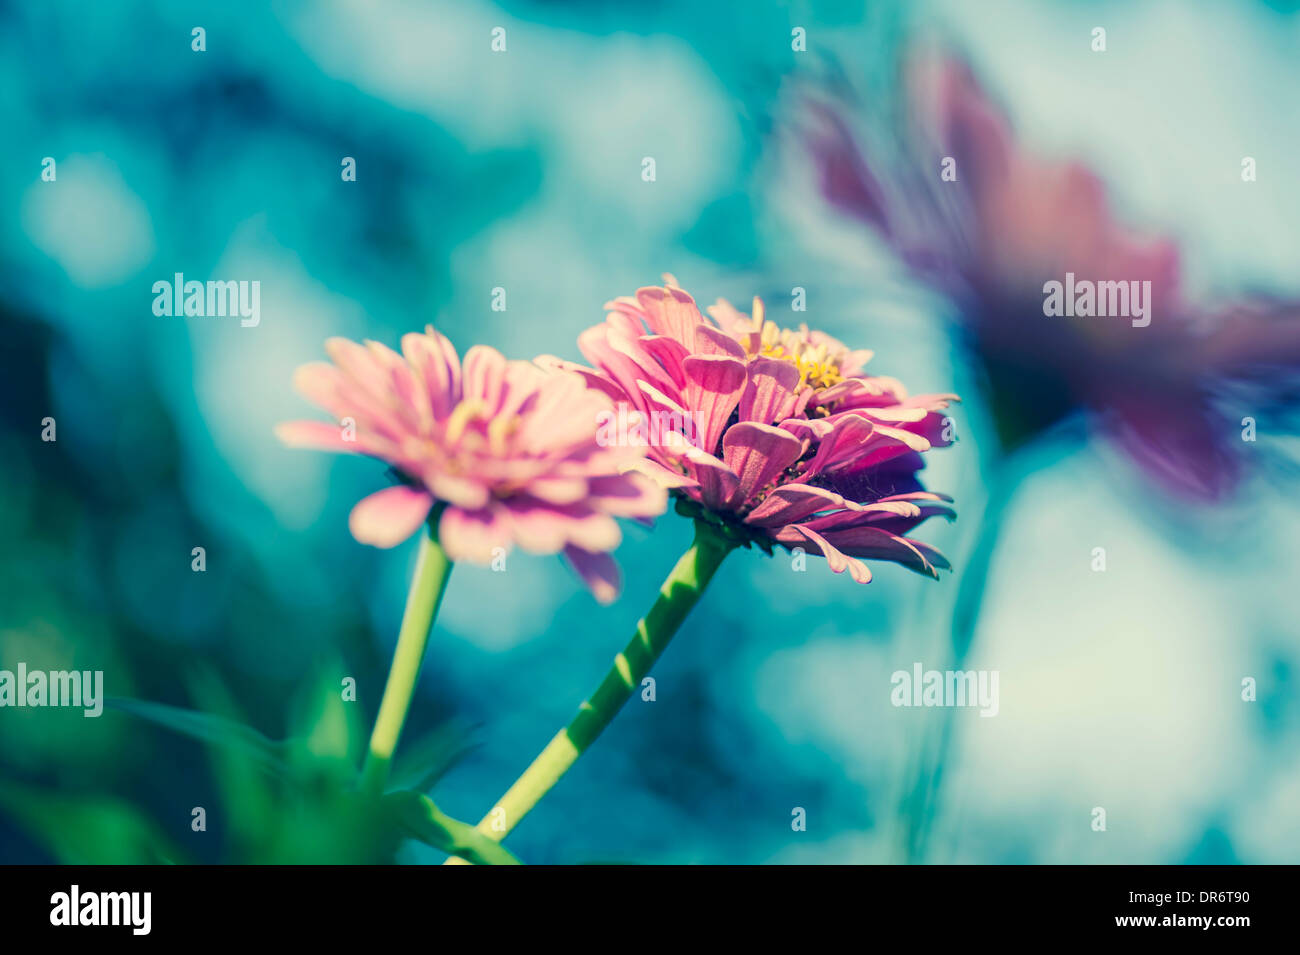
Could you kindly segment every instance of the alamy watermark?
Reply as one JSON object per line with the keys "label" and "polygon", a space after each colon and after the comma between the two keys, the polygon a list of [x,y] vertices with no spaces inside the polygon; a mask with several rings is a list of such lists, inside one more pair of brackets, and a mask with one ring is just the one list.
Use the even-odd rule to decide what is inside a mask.
{"label": "alamy watermark", "polygon": [[210,280],[205,283],[195,280],[185,281],[182,273],[174,273],[174,281],[162,280],[156,281],[151,288],[154,294],[153,313],[161,317],[214,317],[239,316],[242,327],[256,327],[260,322],[260,280],[221,281]]}
{"label": "alamy watermark", "polygon": [[999,710],[998,671],[924,670],[922,663],[915,662],[911,671],[897,670],[891,676],[891,704],[897,707],[923,706],[928,707],[980,707],[980,717],[995,717]]}
{"label": "alamy watermark", "polygon": [[0,706],[33,707],[83,707],[85,717],[99,717],[103,710],[103,671],[60,671],[28,670],[25,663],[19,661],[16,671],[0,670]]}
{"label": "alamy watermark", "polygon": [[68,892],[56,892],[51,897],[50,924],[54,926],[129,926],[135,936],[151,934],[151,891],[116,892],[82,892],[78,884],[73,884]]}
{"label": "alamy watermark", "polygon": [[596,415],[596,441],[599,446],[641,447],[692,446],[702,449],[703,438],[689,412],[653,411],[648,414],[621,405],[617,411],[603,410]]}
{"label": "alamy watermark", "polygon": [[1065,282],[1050,280],[1044,284],[1044,315],[1051,317],[1131,317],[1133,327],[1147,327],[1151,321],[1151,280],[1107,281],[1076,280],[1074,272],[1066,272]]}

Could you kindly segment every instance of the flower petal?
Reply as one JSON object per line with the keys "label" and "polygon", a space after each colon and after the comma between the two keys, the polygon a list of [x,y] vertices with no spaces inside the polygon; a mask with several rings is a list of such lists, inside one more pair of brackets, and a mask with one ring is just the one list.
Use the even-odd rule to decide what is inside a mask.
{"label": "flower petal", "polygon": [[481,564],[490,564],[496,548],[509,549],[511,542],[510,522],[501,507],[485,507],[474,510],[468,510],[454,506],[444,509],[439,522],[439,541],[449,558],[455,561],[465,561]]}
{"label": "flower petal", "polygon": [[592,479],[588,484],[592,502],[602,511],[616,517],[651,517],[660,515],[667,507],[667,491],[650,478],[633,472],[615,477],[605,476]]}
{"label": "flower petal", "polygon": [[692,478],[668,467],[650,458],[643,458],[635,461],[628,466],[628,470],[638,472],[646,476],[659,486],[665,489],[671,489],[697,486],[697,482]]}
{"label": "flower petal", "polygon": [[873,526],[861,526],[841,530],[825,531],[825,538],[848,555],[891,561],[914,571],[938,579],[938,568],[948,568],[949,564],[942,554],[928,546]]}
{"label": "flower petal", "polygon": [[336,423],[303,420],[278,424],[274,430],[275,436],[288,447],[332,451],[343,453],[367,453],[358,441],[344,439],[342,427]]}
{"label": "flower petal", "polygon": [[740,478],[732,503],[737,507],[748,501],[798,459],[803,451],[803,443],[787,431],[775,426],[750,422],[741,422],[730,427],[723,436],[724,462]]}
{"label": "flower petal", "polygon": [[621,576],[616,562],[608,553],[600,552],[593,553],[574,546],[567,546],[563,552],[564,556],[600,604],[610,604],[616,599],[621,589]]}
{"label": "flower petal", "polygon": [[423,524],[433,504],[433,496],[424,490],[403,485],[396,485],[370,495],[359,502],[352,510],[349,519],[349,527],[355,539],[362,543],[381,548],[391,548],[410,537]]}
{"label": "flower petal", "polygon": [[855,509],[859,506],[830,490],[803,484],[788,484],[776,488],[755,508],[745,518],[746,523],[761,527],[777,527],[803,520],[820,511],[849,507]]}
{"label": "flower petal", "polygon": [[822,436],[815,454],[803,472],[802,479],[806,480],[827,470],[857,462],[861,456],[876,428],[868,419],[855,414],[846,414],[831,421],[831,429]]}
{"label": "flower petal", "polygon": [[484,402],[490,414],[496,414],[501,408],[507,371],[507,362],[503,355],[495,349],[487,346],[475,345],[466,352],[463,365],[463,392],[466,399],[478,399]]}
{"label": "flower petal", "polygon": [[828,565],[833,572],[838,574],[848,570],[855,581],[864,584],[870,582],[872,575],[870,569],[861,561],[842,552],[833,545],[828,540],[804,525],[795,524],[783,529],[776,537],[784,543],[798,545],[805,543],[812,544],[815,550],[826,558]]}
{"label": "flower petal", "polygon": [[748,368],[748,379],[739,404],[739,421],[772,424],[789,417],[795,402],[795,390],[799,387],[800,375],[798,368],[791,362],[773,359],[761,358],[752,362]]}
{"label": "flower petal", "polygon": [[739,401],[746,381],[746,365],[735,358],[720,356],[692,356],[683,361],[688,380],[685,392],[686,404],[698,417],[695,424],[703,448],[711,453],[718,447],[718,442],[729,418]]}
{"label": "flower petal", "polygon": [[694,330],[694,342],[697,354],[713,354],[729,356],[743,361],[746,357],[744,349],[736,339],[722,331],[700,323]]}
{"label": "flower petal", "polygon": [[527,552],[537,554],[557,553],[569,544],[593,552],[612,550],[620,543],[622,534],[618,524],[612,517],[585,503],[557,506],[523,496],[504,501],[501,510],[503,519],[507,521],[511,539]]}
{"label": "flower petal", "polygon": [[450,343],[446,338],[429,327],[425,334],[409,333],[403,336],[401,342],[403,353],[427,392],[430,409],[436,421],[444,420],[460,400],[460,384],[459,359]]}
{"label": "flower petal", "polygon": [[638,290],[635,297],[644,310],[647,324],[653,333],[673,338],[690,348],[694,346],[694,328],[704,321],[693,298],[682,289],[674,287],[646,287]]}
{"label": "flower petal", "polygon": [[706,506],[716,510],[724,509],[734,494],[739,483],[738,477],[725,463],[714,456],[694,447],[688,447],[682,455],[682,460],[686,462],[693,476],[699,484],[701,499]]}

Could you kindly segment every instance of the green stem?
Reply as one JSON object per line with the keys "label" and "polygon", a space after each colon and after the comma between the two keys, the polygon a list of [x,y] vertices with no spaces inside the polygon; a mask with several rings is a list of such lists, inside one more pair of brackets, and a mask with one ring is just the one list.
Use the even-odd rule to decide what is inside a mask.
{"label": "green stem", "polygon": [[[999,461],[990,477],[989,495],[973,546],[961,576],[953,611],[948,647],[951,670],[961,671],[970,657],[990,580],[991,569],[1005,518],[1024,474],[1009,456]],[[903,850],[905,860],[912,865],[926,861],[932,834],[940,813],[943,784],[954,742],[956,709],[949,707],[939,711],[919,751],[916,772],[901,812],[904,821]]]}
{"label": "green stem", "polygon": [[[557,734],[479,824],[478,831],[500,842],[560,780],[612,721],[653,666],[707,586],[725,556],[737,545],[724,537],[713,526],[697,521],[695,539],[665,580],[651,609],[639,622],[635,634],[593,694],[580,707],[572,721]],[[448,859],[447,864],[467,864],[457,856]]]}
{"label": "green stem", "polygon": [[362,791],[376,795],[382,793],[388,777],[389,768],[408,712],[430,632],[446,588],[452,564],[437,541],[436,518],[421,537],[415,572],[409,590],[393,660],[370,741],[359,784]]}

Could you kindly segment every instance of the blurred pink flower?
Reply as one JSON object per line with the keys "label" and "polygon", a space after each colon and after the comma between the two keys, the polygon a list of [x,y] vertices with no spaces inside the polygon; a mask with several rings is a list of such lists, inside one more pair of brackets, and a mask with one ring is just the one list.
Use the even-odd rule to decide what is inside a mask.
{"label": "blurred pink flower", "polygon": [[690,296],[669,278],[669,287],[640,289],[634,297],[609,302],[607,320],[580,335],[579,348],[595,369],[556,362],[586,375],[590,383],[660,427],[651,428],[650,455],[641,467],[679,496],[679,509],[725,526],[734,536],[770,551],[774,543],[826,556],[831,569],[865,584],[872,575],[860,558],[888,560],[932,576],[949,564],[934,548],[903,536],[930,515],[954,516],[945,496],[925,491],[916,478],[923,452],[946,442],[941,411],[955,395],[909,396],[899,381],[863,373],[870,352],[852,351],[831,337],[808,329],[786,331],[763,319],[762,302],[755,298],[753,315],[745,315],[721,299],[705,319]]}
{"label": "blurred pink flower", "polygon": [[[1218,499],[1236,484],[1244,461],[1239,419],[1289,406],[1300,396],[1300,303],[1258,300],[1210,310],[1186,301],[1179,285],[1179,251],[1171,239],[1133,234],[1113,217],[1100,179],[1079,163],[1046,161],[1020,148],[1007,121],[962,62],[928,51],[910,58],[903,71],[904,124],[886,125],[880,115],[866,116],[839,93],[820,91],[802,102],[805,125],[796,133],[800,149],[810,149],[824,196],[838,209],[872,227],[916,273],[956,299],[970,343],[984,366],[1003,444],[1013,449],[1080,408],[1092,412],[1091,420],[1170,487],[1197,498]],[[1087,281],[1150,281],[1151,323],[1146,328],[1113,318],[1046,317],[1043,285],[1068,273]],[[955,182],[940,179],[946,158],[954,160]]]}
{"label": "blurred pink flower", "polygon": [[438,539],[451,560],[489,564],[497,547],[507,552],[513,544],[536,555],[562,552],[600,602],[609,602],[619,592],[618,568],[609,553],[622,539],[616,516],[648,520],[665,510],[666,492],[633,469],[645,456],[645,448],[597,444],[597,420],[613,406],[603,393],[588,388],[580,376],[526,362],[508,361],[492,347],[474,346],[466,353],[463,367],[450,341],[430,327],[402,337],[402,355],[379,343],[330,338],[325,347],[332,361],[306,364],[294,376],[297,389],[342,424],[305,421],[280,424],[276,434],[289,446],[365,454],[393,466],[402,483],[366,497],[352,510],[349,525],[358,542],[392,548],[418,530],[439,501]]}

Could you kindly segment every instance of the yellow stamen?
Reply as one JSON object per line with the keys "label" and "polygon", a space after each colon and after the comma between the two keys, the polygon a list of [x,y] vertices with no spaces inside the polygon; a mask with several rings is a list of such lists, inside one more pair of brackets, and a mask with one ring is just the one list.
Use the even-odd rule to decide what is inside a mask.
{"label": "yellow stamen", "polygon": [[[840,371],[839,356],[831,354],[826,344],[809,342],[807,325],[802,326],[798,331],[780,328],[775,323],[764,321],[761,327],[759,354],[768,357],[791,362],[800,372],[800,386],[807,385],[819,390],[829,388],[845,379]],[[762,314],[759,309],[756,301],[756,314]]]}
{"label": "yellow stamen", "polygon": [[520,420],[517,416],[509,416],[499,415],[489,422],[487,430],[490,447],[495,454],[504,455],[508,438],[517,430]]}
{"label": "yellow stamen", "polygon": [[486,411],[486,406],[480,399],[468,399],[459,403],[450,415],[446,428],[445,436],[448,443],[453,444],[459,441],[469,423],[477,418]]}

